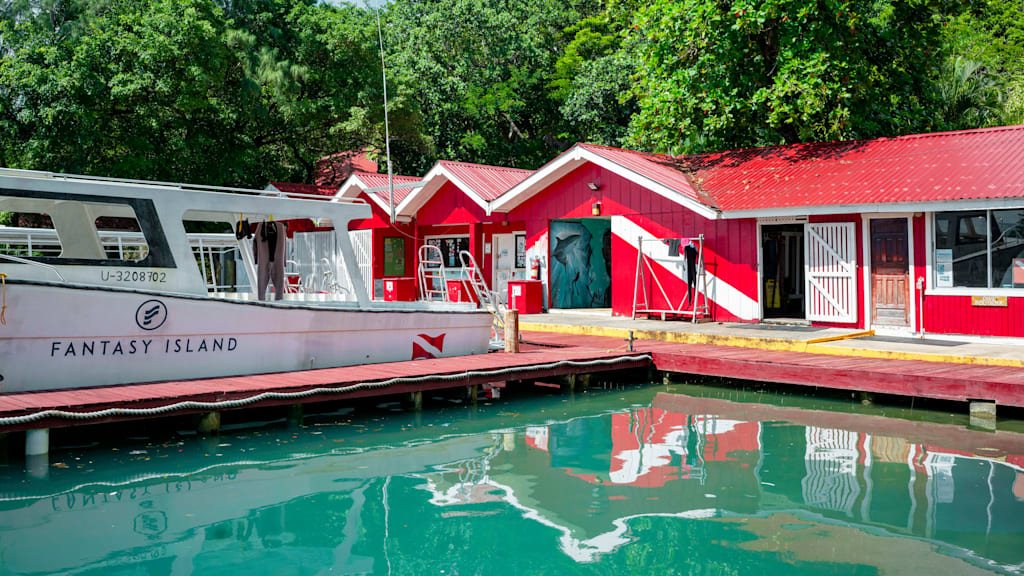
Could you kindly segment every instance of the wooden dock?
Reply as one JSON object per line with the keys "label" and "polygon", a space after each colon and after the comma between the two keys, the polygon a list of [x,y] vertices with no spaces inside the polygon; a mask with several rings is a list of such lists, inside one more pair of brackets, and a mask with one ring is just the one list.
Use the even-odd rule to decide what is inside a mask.
{"label": "wooden dock", "polygon": [[298,404],[372,396],[395,395],[500,382],[530,380],[622,369],[652,367],[660,371],[958,401],[991,401],[1004,406],[1024,407],[1024,368],[825,355],[724,346],[648,341],[635,341],[631,352],[627,343],[614,338],[546,333],[523,333],[527,343],[519,354],[493,353],[481,355],[270,374],[59,391],[0,394],[0,431],[39,429],[226,409]]}
{"label": "wooden dock", "polygon": [[[0,431],[38,429],[156,417],[152,410],[177,404],[182,406],[167,411],[166,415],[209,412],[220,408],[202,405],[214,403],[239,404],[228,408],[253,408],[420,392],[479,385],[492,382],[505,382],[644,367],[650,366],[650,356],[580,345],[567,348],[525,346],[519,354],[497,353],[291,372],[69,390],[0,394]],[[61,413],[22,423],[6,424],[3,420],[54,411]],[[110,414],[93,417],[104,410]]]}
{"label": "wooden dock", "polygon": [[[655,368],[664,372],[723,377],[735,379],[958,401],[986,400],[1005,406],[1024,407],[1024,368],[864,357],[831,355],[702,344],[684,344],[655,341],[635,341],[635,351],[650,354]],[[618,339],[593,336],[580,336],[550,333],[529,333],[529,341],[550,344],[557,343],[596,347],[621,345]]]}

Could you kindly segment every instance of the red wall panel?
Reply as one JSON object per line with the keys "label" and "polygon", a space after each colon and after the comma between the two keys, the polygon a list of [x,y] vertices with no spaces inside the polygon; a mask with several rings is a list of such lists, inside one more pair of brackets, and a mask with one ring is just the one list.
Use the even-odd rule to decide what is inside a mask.
{"label": "red wall panel", "polygon": [[[676,202],[661,196],[596,165],[585,163],[511,211],[508,216],[511,222],[524,221],[528,246],[534,246],[547,231],[549,220],[593,217],[592,206],[600,201],[602,217],[623,215],[653,235],[662,238],[705,236],[705,258],[707,270],[751,300],[757,299],[756,259],[757,255],[756,223],[753,219],[731,220],[710,220],[685,208]],[[635,239],[614,238],[612,247],[613,269],[612,299],[613,315],[631,315],[636,263]],[[680,301],[685,294],[685,281],[667,274],[660,276],[671,300]],[[739,320],[725,309],[713,306],[713,317],[717,320]],[[600,188],[595,191],[590,189],[587,183],[596,183]]]}
{"label": "red wall panel", "polygon": [[948,296],[926,295],[924,305],[925,310],[924,329],[925,333],[958,334],[965,334],[1006,337],[1024,337],[1024,298],[1007,298],[1008,307],[984,307],[972,306],[971,296]]}

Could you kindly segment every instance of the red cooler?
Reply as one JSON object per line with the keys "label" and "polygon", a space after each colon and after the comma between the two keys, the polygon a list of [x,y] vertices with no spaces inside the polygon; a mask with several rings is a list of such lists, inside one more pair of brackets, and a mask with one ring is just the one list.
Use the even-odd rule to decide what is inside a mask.
{"label": "red cooler", "polygon": [[525,280],[508,281],[508,289],[507,300],[509,308],[518,310],[520,314],[535,314],[543,312],[543,285],[541,281]]}
{"label": "red cooler", "polygon": [[476,299],[468,282],[464,282],[460,280],[447,280],[446,283],[448,294],[448,300],[451,302],[468,302],[477,303]]}
{"label": "red cooler", "polygon": [[397,277],[393,278],[384,278],[384,301],[414,301],[416,297],[415,279],[410,277]]}

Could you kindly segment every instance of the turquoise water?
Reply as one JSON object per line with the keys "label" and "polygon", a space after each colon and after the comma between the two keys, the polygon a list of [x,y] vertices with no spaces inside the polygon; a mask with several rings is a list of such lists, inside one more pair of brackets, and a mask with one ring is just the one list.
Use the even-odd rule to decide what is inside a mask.
{"label": "turquoise water", "polygon": [[522,396],[471,407],[438,398],[418,415],[389,404],[306,418],[303,425],[274,424],[230,430],[213,440],[181,435],[106,441],[52,452],[46,478],[31,477],[17,460],[0,469],[0,574],[700,574],[1021,574],[1024,567],[1024,435],[1010,427],[995,434],[966,429],[958,416],[733,392],[690,386],[649,386],[566,395]]}

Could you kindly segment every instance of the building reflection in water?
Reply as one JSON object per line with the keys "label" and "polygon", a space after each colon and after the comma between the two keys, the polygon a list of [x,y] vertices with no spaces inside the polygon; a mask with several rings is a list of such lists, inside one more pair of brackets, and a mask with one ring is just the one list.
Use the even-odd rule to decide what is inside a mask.
{"label": "building reflection in water", "polygon": [[[560,531],[560,548],[577,561],[589,562],[630,542],[628,522],[639,517],[724,518],[789,512],[830,523],[879,529],[887,534],[935,540],[1019,569],[1024,522],[1024,454],[981,455],[896,437],[786,422],[743,421],[722,415],[745,407],[722,401],[717,414],[689,414],[649,407],[544,426],[532,426],[515,437],[515,445],[500,443],[484,457],[424,476],[437,506],[454,507],[504,500],[529,518]],[[1000,552],[1016,549],[1015,553],[999,559]]]}
{"label": "building reflection in water", "polygon": [[[223,458],[211,466],[211,451],[198,445],[196,455],[153,462],[113,461],[100,472],[54,471],[46,482],[0,477],[0,572],[13,574],[142,572],[160,574],[226,571],[233,573],[423,573],[458,567],[462,573],[560,573],[582,563],[608,562],[612,571],[675,565],[682,560],[758,572],[767,558],[781,566],[881,566],[884,561],[917,573],[970,573],[983,569],[1021,573],[1024,558],[1024,436],[1010,433],[987,434],[944,425],[659,394],[651,405],[620,412],[585,415],[558,422],[437,437],[428,428],[371,446],[374,436],[286,434],[258,441],[233,440],[245,458]],[[369,441],[357,449],[340,449],[353,441]],[[496,569],[493,558],[513,558]]]}

